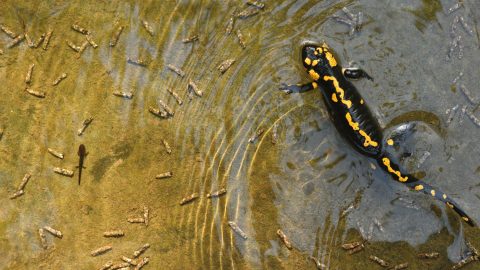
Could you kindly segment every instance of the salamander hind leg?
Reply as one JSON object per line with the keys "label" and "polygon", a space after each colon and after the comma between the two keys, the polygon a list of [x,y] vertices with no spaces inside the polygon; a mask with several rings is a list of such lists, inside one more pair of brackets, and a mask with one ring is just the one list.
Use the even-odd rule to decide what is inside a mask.
{"label": "salamander hind leg", "polygon": [[444,203],[450,208],[454,210],[465,222],[471,226],[475,227],[476,225],[474,221],[460,208],[456,202],[444,193],[430,185],[429,185],[419,179],[418,181],[407,183],[407,186],[413,190],[420,191]]}
{"label": "salamander hind leg", "polygon": [[389,152],[395,148],[395,152],[400,153],[399,156],[404,157],[411,156],[413,149],[411,149],[411,144],[407,141],[413,134],[416,130],[416,123],[406,123],[387,130],[385,138],[387,138],[383,142],[383,149],[385,149]]}

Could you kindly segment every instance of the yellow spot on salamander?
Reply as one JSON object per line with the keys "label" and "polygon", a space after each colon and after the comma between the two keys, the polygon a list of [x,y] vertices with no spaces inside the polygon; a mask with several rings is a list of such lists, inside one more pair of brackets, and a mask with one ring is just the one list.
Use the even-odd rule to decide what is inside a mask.
{"label": "yellow spot on salamander", "polygon": [[332,99],[334,102],[338,102],[338,101],[337,97],[335,93],[332,94]]}
{"label": "yellow spot on salamander", "polygon": [[417,185],[416,187],[415,185],[415,190],[418,191],[423,190],[424,186],[423,188],[423,185]]}
{"label": "yellow spot on salamander", "polygon": [[392,139],[388,139],[387,142],[387,144],[391,146],[394,145],[394,141]]}
{"label": "yellow spot on salamander", "polygon": [[312,82],[312,85],[314,89],[318,88],[318,84],[316,82]]}
{"label": "yellow spot on salamander", "polygon": [[364,100],[362,98],[360,101],[360,104],[364,104]]}
{"label": "yellow spot on salamander", "polygon": [[365,131],[361,130],[359,132],[361,136],[363,136],[365,138],[364,147],[368,147],[370,145],[374,147],[377,147],[378,145],[379,144],[371,139],[371,138]]}
{"label": "yellow spot on salamander", "polygon": [[359,131],[359,134],[365,138],[364,147],[372,146],[374,147],[378,146],[378,143],[372,140],[370,136],[364,131],[359,129],[359,124],[353,121],[352,116],[349,114],[351,113],[346,113],[346,117],[347,121],[354,131]]}
{"label": "yellow spot on salamander", "polygon": [[317,65],[319,61],[317,60],[313,60],[312,62],[312,66],[316,66]]}
{"label": "yellow spot on salamander", "polygon": [[317,81],[320,77],[320,75],[316,72],[314,71],[316,70],[311,69],[310,71],[309,69],[309,74],[313,80]]}
{"label": "yellow spot on salamander", "polygon": [[442,199],[447,199],[447,195],[445,194],[444,193],[442,197],[444,198]]}
{"label": "yellow spot on salamander", "polygon": [[466,217],[462,217],[463,220],[467,222],[469,222],[469,219]]}
{"label": "yellow spot on salamander", "polygon": [[326,52],[325,55],[327,59],[328,60],[331,67],[335,67],[337,64],[337,62],[333,55],[329,52]]}
{"label": "yellow spot on salamander", "polygon": [[306,57],[304,61],[307,65],[311,65],[311,59],[307,57],[307,59]]}
{"label": "yellow spot on salamander", "polygon": [[350,113],[347,113],[346,116],[346,118],[349,124],[352,128],[352,129],[356,131],[359,130],[359,124],[353,121],[352,117],[351,117]]}
{"label": "yellow spot on salamander", "polygon": [[383,163],[387,168],[388,172],[395,174],[400,182],[405,182],[409,179],[408,178],[407,176],[403,177],[402,176],[400,172],[393,169],[390,164],[390,160],[386,157],[382,159]]}
{"label": "yellow spot on salamander", "polygon": [[[344,91],[339,85],[339,83],[337,79],[335,77],[331,76],[325,76],[322,78],[326,81],[332,81],[336,92],[338,95],[342,103],[345,104],[349,109],[352,105],[352,103],[350,100],[344,99],[345,92]],[[316,74],[318,75],[319,74],[315,73]],[[311,73],[310,75],[312,76]]]}
{"label": "yellow spot on salamander", "polygon": [[435,196],[436,192],[435,194],[435,190],[432,189],[431,191],[431,195],[434,196]]}
{"label": "yellow spot on salamander", "polygon": [[453,209],[454,208],[453,204],[449,203],[451,202],[446,202],[446,203],[449,207]]}

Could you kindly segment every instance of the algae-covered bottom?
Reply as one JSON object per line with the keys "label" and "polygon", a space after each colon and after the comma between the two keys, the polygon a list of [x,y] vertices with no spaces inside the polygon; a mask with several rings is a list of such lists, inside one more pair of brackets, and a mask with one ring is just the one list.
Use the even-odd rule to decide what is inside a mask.
{"label": "algae-covered bottom", "polygon": [[[143,269],[310,269],[324,265],[330,269],[381,269],[371,255],[394,265],[409,263],[409,269],[449,269],[466,254],[465,240],[479,247],[478,228],[466,228],[452,211],[426,196],[407,191],[346,145],[329,120],[319,91],[289,96],[277,90],[281,83],[308,82],[299,58],[303,41],[327,42],[345,67],[353,60],[376,80],[354,82],[383,127],[390,128],[409,121],[417,122],[417,131],[405,147],[412,154],[404,160],[407,167],[454,198],[475,220],[479,221],[479,161],[477,110],[480,93],[475,89],[479,64],[477,24],[480,16],[476,1],[465,1],[455,9],[455,1],[294,1],[265,1],[265,6],[248,4],[244,1],[0,1],[0,89],[0,269],[99,269],[110,261],[116,265],[149,259]],[[343,6],[354,15],[363,14],[361,25],[352,32]],[[353,254],[342,248],[343,243],[362,242],[364,248]],[[438,259],[419,259],[417,254],[439,252]],[[80,186],[78,180],[80,156],[84,157]],[[479,264],[473,261],[462,269],[476,269]]]}

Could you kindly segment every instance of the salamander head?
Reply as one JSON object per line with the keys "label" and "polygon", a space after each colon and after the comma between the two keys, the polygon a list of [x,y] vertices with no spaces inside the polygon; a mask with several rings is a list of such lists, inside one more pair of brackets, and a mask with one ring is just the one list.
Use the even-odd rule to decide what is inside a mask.
{"label": "salamander head", "polygon": [[307,71],[316,82],[320,76],[324,76],[326,74],[331,74],[331,69],[338,65],[336,60],[331,52],[328,47],[324,42],[321,46],[310,44],[305,44],[302,49],[302,60],[303,64]]}

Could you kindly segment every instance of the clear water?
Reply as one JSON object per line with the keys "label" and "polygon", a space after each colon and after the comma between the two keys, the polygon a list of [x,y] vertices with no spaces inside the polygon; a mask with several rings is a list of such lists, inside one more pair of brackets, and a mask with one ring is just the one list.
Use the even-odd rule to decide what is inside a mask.
{"label": "clear water", "polygon": [[[411,269],[449,269],[464,253],[464,239],[479,247],[478,228],[465,227],[453,213],[427,196],[411,192],[371,166],[371,161],[355,153],[340,137],[326,115],[324,105],[319,92],[287,96],[276,89],[283,82],[293,83],[309,81],[299,59],[301,44],[306,41],[327,42],[344,66],[353,60],[375,78],[375,82],[363,80],[355,83],[381,124],[388,128],[413,120],[419,129],[407,146],[413,155],[404,161],[408,167],[451,196],[476,220],[480,221],[479,162],[478,127],[460,112],[464,105],[477,116],[477,104],[471,104],[452,81],[463,71],[459,84],[464,84],[478,101],[479,38],[477,33],[480,8],[476,0],[464,1],[463,7],[451,14],[445,13],[456,1],[374,1],[265,1],[266,8],[250,18],[235,20],[234,33],[226,35],[225,28],[232,13],[246,9],[244,1],[194,1],[1,1],[0,21],[18,33],[25,31],[35,40],[50,28],[54,30],[48,50],[27,48],[26,41],[11,49],[7,48],[11,38],[0,32],[0,94],[0,127],[4,130],[0,148],[0,269],[98,269],[107,261],[119,262],[122,255],[129,256],[145,243],[150,243],[148,269],[314,269],[316,265],[307,257],[314,256],[331,269],[380,269],[367,258],[373,254],[394,264],[408,262]],[[460,14],[473,30],[471,36],[458,24],[456,33],[463,37],[463,56],[460,60],[456,51],[447,62],[452,21]],[[364,24],[360,33],[350,36],[348,26],[331,19],[334,14],[345,17],[341,8],[347,6],[352,13],[364,12]],[[70,28],[74,22],[90,30],[99,48],[88,47],[79,59],[66,43],[67,39],[80,45],[86,38]],[[62,240],[47,235],[48,250],[42,248],[37,230],[47,224],[63,232]],[[147,112],[150,106],[157,107],[160,98],[176,112],[170,119],[161,119]],[[31,63],[35,63],[31,88],[46,93],[46,98],[40,99],[25,93],[25,75]],[[341,248],[341,243],[368,239],[365,250],[351,256]],[[80,187],[77,182],[78,148],[83,143],[88,151]],[[150,226],[127,223],[127,217],[142,215],[143,205],[150,208]],[[25,173],[33,174],[23,196],[10,200]],[[186,90],[189,79],[195,80],[204,96],[189,98]],[[288,251],[275,233],[282,228],[295,248]],[[103,231],[121,228],[126,236],[116,239],[103,238]],[[112,251],[97,257],[90,256],[90,251],[107,244],[113,245]],[[114,48],[107,46],[118,25],[126,26]],[[231,57],[237,61],[222,76],[216,66]],[[53,166],[75,170],[75,177],[69,178],[53,173]],[[425,261],[417,258],[417,253],[439,251],[440,259]],[[227,221],[233,221],[249,235],[246,241],[231,230]],[[165,68],[169,63],[182,68],[187,75],[183,79]],[[180,200],[196,191],[200,196],[196,201],[180,207]],[[130,100],[112,96],[113,91],[131,91],[135,96]],[[206,193],[227,188],[227,195],[209,200]],[[82,136],[76,134],[87,117],[95,118]],[[127,63],[127,58],[148,60],[148,67],[141,67]],[[49,147],[65,153],[65,160],[56,159],[46,151]],[[168,87],[178,93],[185,102],[179,106],[167,91]],[[246,49],[241,49],[235,34],[240,29],[246,41]],[[459,112],[451,122],[445,111],[457,105]],[[147,20],[154,30],[153,38],[143,28],[141,20]],[[260,128],[265,133],[253,144],[247,141]],[[57,86],[50,85],[63,71],[69,76]],[[274,123],[278,125],[278,143],[271,144]],[[199,42],[184,44],[182,40],[197,33]],[[173,178],[155,179],[155,175],[172,170]],[[168,154],[161,140],[167,140],[173,152]],[[480,265],[472,263],[463,269],[476,269]]]}

